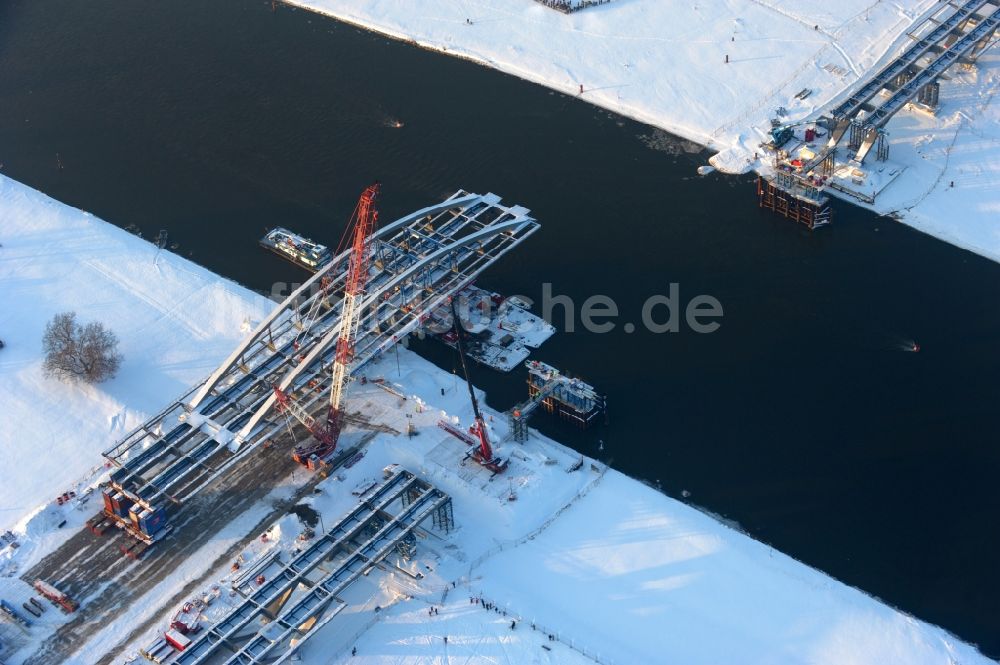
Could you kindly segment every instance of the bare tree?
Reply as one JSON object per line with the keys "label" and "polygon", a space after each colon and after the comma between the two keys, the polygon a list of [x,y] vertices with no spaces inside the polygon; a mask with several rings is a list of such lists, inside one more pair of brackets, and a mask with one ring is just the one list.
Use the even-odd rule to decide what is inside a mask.
{"label": "bare tree", "polygon": [[57,314],[47,325],[42,340],[45,357],[43,368],[46,375],[66,381],[83,381],[89,383],[96,383],[114,377],[123,358],[117,349],[118,340],[115,334],[96,321],[81,326],[77,323],[75,312]]}

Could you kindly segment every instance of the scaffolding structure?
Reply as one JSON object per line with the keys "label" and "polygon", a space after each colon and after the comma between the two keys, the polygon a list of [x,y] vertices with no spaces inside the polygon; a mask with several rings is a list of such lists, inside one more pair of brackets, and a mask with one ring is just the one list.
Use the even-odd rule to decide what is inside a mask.
{"label": "scaffolding structure", "polygon": [[757,185],[759,208],[770,210],[805,226],[811,230],[829,223],[832,219],[832,212],[829,206],[829,197],[823,194],[820,189],[790,174],[780,172],[771,177],[758,176]]}
{"label": "scaffolding structure", "polygon": [[555,368],[545,363],[531,360],[524,363],[528,370],[527,380],[529,395],[529,399],[518,405],[508,413],[508,422],[510,435],[513,440],[521,442],[527,440],[528,432],[527,422],[532,413],[540,407],[546,411],[585,429],[593,425],[601,414],[606,413],[606,398],[597,392],[593,386],[581,380],[568,377]]}

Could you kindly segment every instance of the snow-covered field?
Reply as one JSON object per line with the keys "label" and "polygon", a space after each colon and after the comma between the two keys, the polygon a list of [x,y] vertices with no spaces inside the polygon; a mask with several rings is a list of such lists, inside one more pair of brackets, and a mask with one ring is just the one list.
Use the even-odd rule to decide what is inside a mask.
{"label": "snow-covered field", "polygon": [[[461,462],[463,446],[435,425],[443,416],[468,425],[472,409],[454,377],[403,349],[398,367],[393,353],[364,371],[372,378],[379,374],[409,397],[405,402],[370,383],[352,387],[349,407],[402,432],[411,420],[417,436],[381,434],[373,439],[363,461],[325,481],[308,500],[329,526],[357,500],[347,490],[396,462],[452,495],[458,530],[440,540],[421,540],[418,562],[428,572],[419,585],[390,571],[371,576],[347,593],[351,608],[302,648],[303,663],[529,662],[680,663],[924,663],[945,665],[989,662],[972,648],[939,629],[901,613],[755,541],[696,510],[589,460],[575,470],[578,454],[536,434],[525,444],[504,443],[499,451],[512,459],[510,471],[491,483],[483,469]],[[162,253],[138,238],[10,180],[0,178],[0,219],[5,306],[0,320],[8,346],[2,353],[4,500],[14,507],[11,523],[98,465],[98,453],[125,428],[205,375],[239,337],[244,319],[260,317],[269,302],[172,254]],[[41,327],[52,312],[70,308],[82,318],[104,320],[119,333],[126,360],[118,380],[94,388],[70,387],[44,380],[39,374]],[[198,579],[224,590],[229,569],[207,570],[217,555],[238,540],[270,506],[271,497],[224,529],[206,546],[82,646],[74,663],[91,663],[120,640],[136,620],[161,612],[160,630],[176,608],[161,606],[188,582]],[[10,563],[22,564],[69,532],[51,524],[67,513],[74,528],[88,515],[71,507],[20,535],[27,542]],[[29,588],[15,577],[0,578],[0,593],[18,606]],[[286,548],[294,546],[297,520],[286,516],[270,534]],[[51,609],[29,638],[37,640],[63,619]],[[495,440],[503,440],[506,419],[488,410]],[[155,628],[121,652],[126,657],[147,644]],[[480,596],[498,608],[490,611],[469,600]],[[9,662],[27,662],[24,650]]]}
{"label": "snow-covered field", "polygon": [[[4,459],[3,481],[0,485],[0,532],[13,527],[44,503],[71,489],[103,463],[99,453],[213,370],[244,334],[244,321],[257,319],[272,306],[269,301],[167,251],[157,252],[155,245],[0,175],[0,284],[4,285],[0,307],[0,338],[7,344],[0,352],[0,454]],[[101,321],[118,335],[124,361],[116,379],[93,386],[65,384],[42,376],[41,336],[48,319],[62,311],[76,311],[80,322]]]}
{"label": "snow-covered field", "polygon": [[[815,0],[693,0],[681,3],[658,0],[622,0],[565,15],[531,0],[289,0],[295,4],[434,49],[470,59],[569,94],[580,94],[587,101],[667,130],[720,152],[712,163],[726,171],[743,172],[763,165],[753,161],[778,106],[788,109],[787,122],[814,117],[819,110],[840,99],[874,67],[885,63],[908,43],[907,31],[928,11],[940,5],[937,0],[843,0],[834,3]],[[940,112],[935,120],[906,109],[889,122],[892,162],[907,169],[877,200],[874,210],[898,215],[906,224],[1000,262],[1000,110],[991,102],[1000,81],[1000,56],[985,54],[974,73],[955,73],[942,83]],[[806,87],[813,92],[802,101],[795,95]]]}

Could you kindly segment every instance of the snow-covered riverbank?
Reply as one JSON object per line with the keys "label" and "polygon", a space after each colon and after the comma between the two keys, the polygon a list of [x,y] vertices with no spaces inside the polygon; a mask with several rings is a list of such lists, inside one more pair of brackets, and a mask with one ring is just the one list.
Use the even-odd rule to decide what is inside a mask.
{"label": "snow-covered riverbank", "polygon": [[[410,398],[404,403],[370,383],[353,391],[352,402],[372,417],[401,431],[412,421],[418,436],[380,434],[370,443],[365,460],[324,483],[311,502],[330,524],[356,500],[346,491],[392,461],[421,474],[453,497],[458,530],[439,542],[422,542],[420,551],[434,571],[416,588],[388,578],[363,588],[342,625],[335,622],[302,651],[305,663],[346,662],[352,644],[360,650],[353,662],[400,663],[456,658],[471,662],[586,662],[583,652],[607,662],[723,663],[986,663],[987,659],[943,630],[903,614],[724,525],[685,504],[589,461],[576,471],[576,453],[535,434],[526,445],[506,443],[501,451],[513,458],[510,473],[498,482],[489,482],[483,472],[461,466],[462,445],[435,425],[442,414],[468,424],[471,406],[453,376],[402,349],[398,369],[393,356],[365,371],[382,374]],[[0,178],[1,269],[7,297],[0,321],[8,347],[0,353],[0,398],[3,402],[4,499],[14,522],[99,464],[99,451],[137,420],[166,403],[208,372],[240,336],[243,321],[266,312],[269,301],[166,251],[157,256],[151,244],[8,179]],[[68,387],[41,378],[39,334],[51,312],[74,308],[83,320],[102,320],[118,332],[126,360],[118,380],[93,388]],[[125,608],[73,662],[91,663],[120,640],[136,619],[149,615],[187,583],[206,574],[212,558],[238,539],[257,517],[234,517],[234,524],[131,608]],[[85,511],[48,504],[55,516],[23,535],[29,544],[55,544],[70,531],[53,526],[65,514],[73,527],[99,507],[93,497]],[[0,579],[0,594],[13,600],[26,598],[28,585],[13,576]],[[65,619],[52,610],[28,638],[41,638]],[[489,615],[468,598],[481,594],[509,613]],[[505,419],[489,410],[497,440],[502,439]],[[4,557],[37,556],[36,552],[4,551]],[[279,528],[288,547],[297,533]],[[393,600],[377,616],[373,605]],[[429,603],[440,608],[431,620],[427,612]],[[13,625],[0,625],[25,640]]]}
{"label": "snow-covered riverbank", "polygon": [[[0,175],[0,281],[3,285],[0,334],[6,346],[0,352],[0,453],[4,458],[4,482],[0,484],[0,532],[10,528],[40,505],[71,489],[101,463],[100,453],[158,409],[206,376],[243,336],[246,320],[256,320],[271,308],[270,301],[135,236]],[[76,311],[80,322],[100,321],[118,335],[124,361],[116,379],[100,384],[76,386],[43,377],[41,337],[46,324],[57,312]]]}
{"label": "snow-covered riverbank", "polygon": [[[640,0],[618,1],[566,15],[531,0],[426,0],[416,3],[405,0],[287,0],[298,5],[429,48],[473,60],[571,95],[577,95],[594,104],[667,130],[720,152],[713,162],[728,172],[744,172],[761,165],[753,161],[778,106],[787,109],[786,122],[815,117],[816,112],[841,98],[873,68],[887,61],[908,43],[907,31],[927,12],[940,4],[934,0],[845,0],[835,3],[812,0],[703,0],[681,3]],[[906,109],[888,124],[891,163],[882,168],[904,170],[870,207],[944,240],[1000,262],[1000,111],[992,101],[1000,78],[1000,55],[986,53],[972,73],[962,73],[942,82],[940,111],[934,119]],[[804,100],[795,96],[804,88],[812,91]]]}

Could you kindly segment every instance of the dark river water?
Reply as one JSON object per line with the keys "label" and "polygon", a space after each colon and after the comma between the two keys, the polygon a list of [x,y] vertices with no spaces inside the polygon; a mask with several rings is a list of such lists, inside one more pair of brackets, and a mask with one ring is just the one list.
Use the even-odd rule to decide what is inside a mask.
{"label": "dark river water", "polygon": [[[363,186],[381,179],[384,221],[435,201],[459,188],[493,192],[532,209],[544,228],[485,275],[482,285],[539,299],[544,283],[578,303],[595,294],[610,295],[620,307],[619,326],[608,334],[561,331],[536,356],[594,383],[610,396],[610,425],[586,436],[537,415],[534,424],[585,452],[611,460],[616,468],[733,520],[761,540],[1000,656],[1000,568],[997,564],[1000,461],[996,432],[1000,385],[1000,266],[850,206],[836,205],[834,225],[812,233],[757,210],[751,178],[694,175],[709,156],[645,126],[485,68],[382,38],[304,11],[281,8],[273,15],[266,0],[146,2],[1,0],[0,5],[0,160],[3,173],[121,226],[136,225],[147,238],[166,228],[177,252],[259,291],[306,276],[255,245],[264,228],[281,224],[334,245]],[[624,332],[650,296],[665,293],[677,282],[682,305],[700,293],[716,297],[725,309],[720,328],[713,334]],[[491,405],[504,409],[525,396],[523,374],[500,375],[479,367],[473,379],[489,391]],[[455,365],[452,353],[428,341],[413,346],[448,370]],[[915,338],[923,349],[917,354],[903,350]]]}

